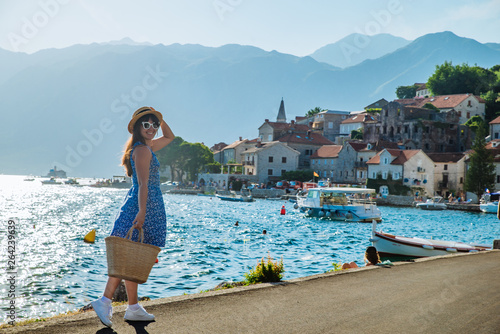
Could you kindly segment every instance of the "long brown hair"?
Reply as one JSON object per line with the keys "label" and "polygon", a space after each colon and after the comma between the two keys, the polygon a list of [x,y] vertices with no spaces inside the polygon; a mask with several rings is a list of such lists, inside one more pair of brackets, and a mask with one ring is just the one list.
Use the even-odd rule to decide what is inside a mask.
{"label": "long brown hair", "polygon": [[373,246],[368,246],[365,253],[365,259],[371,263],[371,264],[376,265],[376,264],[381,262],[379,255],[375,247]]}
{"label": "long brown hair", "polygon": [[151,114],[147,114],[142,117],[135,122],[133,130],[132,135],[125,144],[124,151],[121,162],[121,165],[125,167],[125,169],[127,176],[131,177],[133,173],[131,162],[132,157],[131,156],[132,151],[135,143],[139,142],[146,145],[145,140],[141,134],[142,121],[147,121],[150,119],[154,122],[159,123],[158,119],[155,115]]}

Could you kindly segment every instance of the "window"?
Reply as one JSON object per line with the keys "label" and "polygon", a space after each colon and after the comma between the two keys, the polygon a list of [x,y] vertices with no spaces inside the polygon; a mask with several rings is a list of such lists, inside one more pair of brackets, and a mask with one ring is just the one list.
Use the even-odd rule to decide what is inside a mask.
{"label": "window", "polygon": [[312,153],[313,153],[311,149],[306,149],[305,151],[305,155],[312,155]]}
{"label": "window", "polygon": [[324,165],[327,165],[327,159],[324,160]]}
{"label": "window", "polygon": [[396,172],[394,173],[393,174],[393,178],[394,180],[398,180],[400,177],[399,178],[399,174],[400,173]]}
{"label": "window", "polygon": [[333,122],[328,122],[328,128],[331,129],[333,128]]}
{"label": "window", "polygon": [[467,119],[471,118],[470,117],[470,112],[467,112]]}
{"label": "window", "polygon": [[272,141],[273,137],[272,139],[272,135],[268,135],[268,141]]}
{"label": "window", "polygon": [[273,156],[269,156],[268,161],[269,163],[273,163]]}
{"label": "window", "polygon": [[384,158],[384,164],[388,165],[387,164],[389,163],[389,159],[388,158]]}
{"label": "window", "polygon": [[469,99],[467,106],[468,107],[472,107],[471,99],[470,101]]}
{"label": "window", "polygon": [[387,179],[387,175],[388,175],[387,171],[384,171],[382,175],[383,180],[384,179]]}
{"label": "window", "polygon": [[286,157],[282,157],[282,163],[286,163],[287,162],[287,158]]}
{"label": "window", "polygon": [[281,175],[284,175],[286,172],[286,170],[284,169],[281,170]]}
{"label": "window", "polygon": [[313,158],[311,161],[312,166],[313,165],[315,164],[315,160]]}
{"label": "window", "polygon": [[333,165],[334,164],[334,160],[332,158],[331,160],[331,165]]}
{"label": "window", "polygon": [[327,175],[327,171],[323,171],[323,177],[325,177],[326,179]]}
{"label": "window", "polygon": [[342,171],[340,171],[340,177],[342,177]]}
{"label": "window", "polygon": [[374,172],[372,172],[372,178],[375,179],[376,177],[376,173]]}
{"label": "window", "polygon": [[460,184],[463,184],[463,177],[460,177]]}
{"label": "window", "polygon": [[446,164],[444,164],[444,170],[448,170],[448,165]]}
{"label": "window", "polygon": [[268,175],[271,176],[273,175],[273,169],[268,169]]}
{"label": "window", "polygon": [[[500,183],[500,175],[497,175],[497,179],[496,183]],[[461,183],[462,183],[462,182],[461,181]]]}

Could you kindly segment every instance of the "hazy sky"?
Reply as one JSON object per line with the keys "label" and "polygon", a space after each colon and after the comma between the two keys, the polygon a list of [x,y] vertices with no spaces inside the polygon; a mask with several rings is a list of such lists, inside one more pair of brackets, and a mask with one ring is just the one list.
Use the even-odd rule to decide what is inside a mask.
{"label": "hazy sky", "polygon": [[275,50],[300,56],[308,55],[324,45],[334,42],[354,32],[367,34],[388,33],[408,39],[414,39],[425,34],[449,30],[460,36],[472,38],[482,42],[500,43],[500,0],[445,0],[441,1],[431,0],[366,0],[350,1],[316,0],[309,1],[289,0],[145,0],[138,1],[122,0],[36,0],[0,0],[0,48],[31,53],[41,49],[54,47],[59,48],[75,44],[111,41],[129,37],[136,41],[167,44],[178,43],[195,43],[207,46],[218,46],[230,43],[253,45],[268,50]]}

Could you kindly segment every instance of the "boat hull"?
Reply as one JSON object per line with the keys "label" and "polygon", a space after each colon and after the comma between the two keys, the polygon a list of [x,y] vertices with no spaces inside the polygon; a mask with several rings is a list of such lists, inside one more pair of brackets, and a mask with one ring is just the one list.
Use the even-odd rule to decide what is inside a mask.
{"label": "boat hull", "polygon": [[236,196],[227,196],[215,195],[220,199],[225,201],[240,202],[252,202],[254,201],[253,197],[249,196],[250,197]]}
{"label": "boat hull", "polygon": [[480,204],[480,210],[485,213],[492,213],[496,214],[498,210],[498,203],[490,202],[485,204]]}
{"label": "boat hull", "polygon": [[380,256],[387,257],[395,256],[418,257],[440,256],[458,253],[470,253],[490,249],[486,246],[476,246],[469,244],[458,242],[454,242],[438,240],[433,240],[418,238],[409,238],[391,235],[385,233],[375,232],[375,233],[371,240],[373,245],[377,248]]}
{"label": "boat hull", "polygon": [[308,207],[301,207],[301,211],[305,213],[310,217],[322,218],[341,221],[356,222],[363,222],[370,223],[374,220],[378,222],[382,221],[381,214],[378,208],[374,207],[367,209],[360,207],[358,208],[350,206],[342,206],[338,207],[332,206],[330,207],[318,208]]}
{"label": "boat hull", "polygon": [[423,210],[443,210],[447,209],[446,205],[445,204],[441,205],[434,204],[420,203],[415,206]]}

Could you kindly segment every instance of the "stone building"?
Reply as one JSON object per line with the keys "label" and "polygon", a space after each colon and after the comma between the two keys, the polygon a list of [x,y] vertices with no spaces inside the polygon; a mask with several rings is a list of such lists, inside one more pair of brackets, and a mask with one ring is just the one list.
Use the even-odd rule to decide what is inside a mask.
{"label": "stone building", "polygon": [[311,162],[311,169],[318,174],[320,178],[325,179],[325,180],[329,178],[332,182],[334,180],[335,166],[337,165],[336,161],[338,160],[338,152],[342,149],[342,145],[324,145],[317,150],[312,154],[310,158]]}
{"label": "stone building", "polygon": [[300,153],[287,145],[277,141],[260,143],[242,153],[242,160],[244,167],[244,174],[257,176],[258,182],[261,183],[266,183],[269,181],[279,181],[284,172],[297,170],[299,162],[299,157]]}
{"label": "stone building", "polygon": [[411,106],[421,108],[428,103],[432,104],[442,112],[446,112],[455,111],[459,117],[459,123],[462,124],[466,123],[472,116],[479,116],[485,119],[485,100],[478,96],[471,94],[451,94],[449,95],[445,95],[426,97],[427,98],[418,97],[411,99],[401,99],[394,101],[407,106]]}
{"label": "stone building", "polygon": [[340,124],[345,120],[350,117],[350,111],[325,110],[315,115],[314,120],[312,125],[312,129],[315,133],[319,133],[334,143],[337,137],[341,135]]}
{"label": "stone building", "polygon": [[364,141],[369,142],[375,142],[380,140],[396,142],[402,148],[421,149],[426,152],[462,152],[470,148],[472,143],[471,134],[468,127],[461,124],[459,114],[453,110],[446,112],[440,112],[435,110],[405,105],[398,102],[390,102],[381,111],[377,122],[365,124]]}
{"label": "stone building", "polygon": [[427,154],[434,164],[433,172],[434,174],[434,189],[436,194],[447,198],[452,192],[455,197],[458,193],[462,193],[464,189],[465,171],[465,163],[466,155],[462,153],[427,153]]}
{"label": "stone building", "polygon": [[421,150],[405,150],[383,149],[367,162],[368,168],[368,178],[375,180],[379,174],[383,179],[388,179],[390,175],[392,180],[398,181],[402,184],[412,188],[415,194],[417,190],[421,195],[433,196],[435,191],[434,184],[434,162]]}

